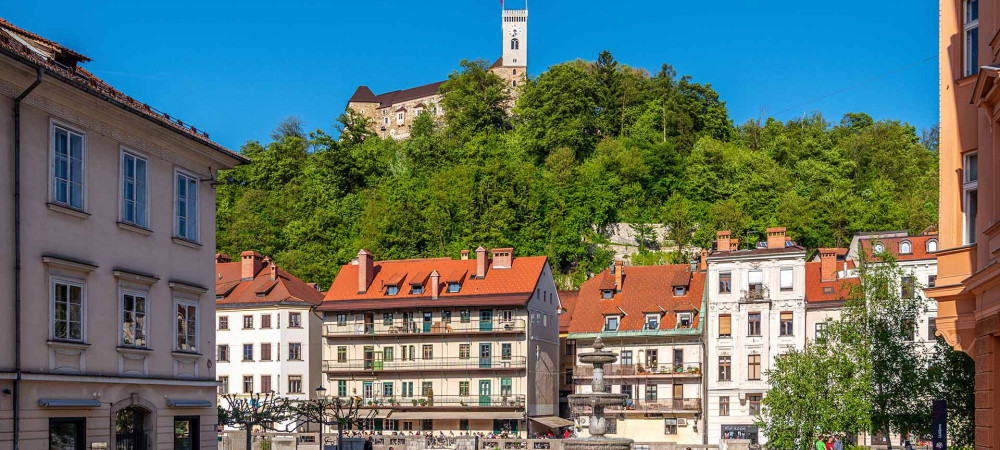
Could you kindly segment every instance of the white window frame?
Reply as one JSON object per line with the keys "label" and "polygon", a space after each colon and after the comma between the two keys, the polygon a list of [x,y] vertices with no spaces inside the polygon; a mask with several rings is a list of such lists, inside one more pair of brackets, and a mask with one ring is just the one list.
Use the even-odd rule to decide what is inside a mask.
{"label": "white window frame", "polygon": [[[150,172],[150,161],[148,157],[123,146],[120,148],[119,185],[119,221],[131,225],[149,229]],[[140,199],[134,195],[136,204],[133,207],[135,220],[130,221],[126,219],[125,182],[125,171],[126,157],[144,161],[146,166],[145,173],[145,193],[141,200],[144,206],[144,214],[140,217],[137,206]],[[133,190],[136,190],[137,180],[133,180]]]}
{"label": "white window frame", "polygon": [[182,305],[186,307],[194,306],[195,310],[195,314],[194,318],[195,324],[194,328],[193,349],[183,349],[178,346],[179,329],[176,316],[172,318],[174,331],[172,348],[176,351],[182,352],[195,353],[199,352],[199,341],[200,335],[199,331],[200,323],[198,316],[200,307],[199,302],[187,299],[175,298],[173,304],[173,313],[177,311],[178,307]]}
{"label": "white window frame", "polygon": [[[693,324],[693,316],[691,312],[681,312],[677,314],[677,327],[679,328],[683,327],[684,328],[690,328]],[[682,323],[685,319],[688,322],[687,325],[682,325]]]}
{"label": "white window frame", "polygon": [[963,31],[962,35],[963,57],[963,70],[962,68],[963,77],[973,75],[978,72],[978,61],[974,61],[971,54],[973,46],[970,46],[970,34],[975,30],[977,39],[973,44],[976,49],[976,55],[978,55],[978,19],[979,11],[976,10],[976,20],[969,20],[970,12],[970,4],[974,2],[978,5],[978,0],[963,0],[962,15],[962,21]]}
{"label": "white window frame", "polygon": [[[174,237],[192,242],[198,243],[199,241],[201,218],[198,209],[200,205],[199,193],[200,189],[199,182],[200,178],[190,172],[179,169],[175,169],[173,177],[173,190],[172,194],[173,210],[173,225]],[[186,229],[184,235],[180,234],[179,217],[178,180],[179,176],[194,181],[194,232],[195,236],[189,236]],[[186,204],[189,214],[184,218],[190,221],[191,201],[190,202],[191,195],[186,196]]]}
{"label": "white window frame", "polygon": [[[975,216],[970,222],[970,210],[971,202],[970,197],[974,191],[978,201],[978,152],[970,152],[962,155],[963,179],[962,209],[963,225],[963,244],[972,244],[977,242],[977,235],[978,231],[975,223],[978,217],[978,204],[974,206],[977,208]],[[969,161],[975,157],[976,167],[975,180],[970,175],[971,171],[967,170],[970,165]]]}
{"label": "white window frame", "polygon": [[[794,267],[781,267],[779,270],[779,289],[782,291],[790,291],[794,290]],[[786,281],[785,277],[788,273],[788,282],[786,286]]]}
{"label": "white window frame", "polygon": [[911,242],[906,240],[900,242],[899,247],[899,254],[904,255],[913,254],[913,246]]}
{"label": "white window frame", "polygon": [[[604,331],[617,331],[620,326],[620,317],[616,315],[608,315],[610,316],[605,316]],[[611,324],[613,319],[615,325],[614,329],[610,329],[609,325]]]}
{"label": "white window frame", "polygon": [[876,255],[883,253],[885,249],[884,245],[880,242],[873,244],[873,253]]}
{"label": "white window frame", "polygon": [[[119,345],[135,348],[150,348],[149,337],[149,326],[150,304],[148,291],[120,288],[119,291],[119,310],[118,321]],[[136,297],[142,297],[145,304],[143,333],[145,345],[137,345],[134,343],[129,344],[124,341],[124,328],[125,298],[126,294]]]}
{"label": "white window frame", "polygon": [[[49,335],[52,340],[71,342],[87,342],[87,295],[86,282],[82,280],[64,277],[51,276],[49,284],[50,286],[50,295],[49,308],[50,312],[49,329]],[[62,284],[79,287],[81,290],[81,335],[79,339],[58,337],[55,336],[56,284]]]}
{"label": "white window frame", "polygon": [[[50,120],[49,138],[50,142],[49,147],[49,201],[54,204],[82,211],[87,211],[87,150],[88,146],[87,139],[87,134],[79,129],[54,120]],[[72,200],[71,193],[67,193],[67,202],[57,201],[56,192],[55,160],[56,148],[56,142],[55,135],[57,128],[65,131],[70,139],[73,134],[79,135],[82,141],[81,162],[81,201],[79,206],[72,205]],[[69,145],[69,139],[66,144]]]}
{"label": "white window frame", "polygon": [[937,239],[930,239],[926,242],[925,247],[925,251],[928,253],[932,253],[938,251],[939,246],[938,248],[939,243],[938,243]]}
{"label": "white window frame", "polygon": [[[659,314],[652,313],[654,314],[646,314],[644,323],[645,329],[650,330],[655,330],[659,329],[660,321]],[[651,321],[655,322],[656,326],[653,328],[649,327]]]}

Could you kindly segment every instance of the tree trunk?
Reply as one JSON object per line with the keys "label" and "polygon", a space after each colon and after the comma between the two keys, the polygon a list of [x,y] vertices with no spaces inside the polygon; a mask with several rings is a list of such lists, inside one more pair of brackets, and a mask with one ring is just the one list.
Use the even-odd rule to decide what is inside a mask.
{"label": "tree trunk", "polygon": [[246,432],[246,450],[253,450],[252,447],[252,426],[247,425],[244,428]]}
{"label": "tree trunk", "polygon": [[883,432],[887,442],[887,450],[891,450],[893,449],[892,442],[892,438],[891,438],[888,425],[887,424],[884,428]]}

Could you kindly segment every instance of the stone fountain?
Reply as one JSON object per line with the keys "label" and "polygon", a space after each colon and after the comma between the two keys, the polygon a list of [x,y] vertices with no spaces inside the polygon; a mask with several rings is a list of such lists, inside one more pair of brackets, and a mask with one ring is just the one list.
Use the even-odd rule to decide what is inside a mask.
{"label": "stone fountain", "polygon": [[599,336],[592,345],[593,351],[579,354],[579,358],[582,363],[593,364],[594,368],[591,383],[593,393],[585,394],[573,394],[568,396],[569,405],[575,409],[584,409],[589,407],[590,413],[588,431],[591,436],[584,438],[573,438],[564,440],[563,446],[565,450],[627,450],[632,448],[633,439],[606,437],[607,427],[607,422],[604,416],[604,407],[625,407],[628,397],[624,394],[607,393],[604,378],[604,365],[614,363],[618,358],[616,354],[610,351],[603,351],[604,345]]}

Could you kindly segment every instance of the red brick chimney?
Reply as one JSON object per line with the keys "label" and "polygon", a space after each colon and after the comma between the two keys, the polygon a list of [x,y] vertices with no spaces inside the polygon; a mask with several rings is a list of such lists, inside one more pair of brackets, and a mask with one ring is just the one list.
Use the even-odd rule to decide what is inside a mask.
{"label": "red brick chimney", "polygon": [[731,233],[728,229],[723,231],[718,231],[717,234],[716,246],[718,251],[723,252],[728,252],[732,250],[730,237]]}
{"label": "red brick chimney", "polygon": [[476,279],[482,279],[485,277],[487,266],[486,249],[480,245],[475,251],[477,260]]}
{"label": "red brick chimney", "polygon": [[624,261],[615,261],[613,270],[615,278],[615,289],[617,293],[622,291],[624,275]]}
{"label": "red brick chimney", "polygon": [[699,264],[698,268],[699,272],[703,272],[707,271],[707,263],[708,249],[702,249],[700,253],[700,257]]}
{"label": "red brick chimney", "polygon": [[836,265],[837,253],[837,249],[833,248],[819,248],[821,267],[821,281],[833,281],[837,279],[837,269]]}
{"label": "red brick chimney", "polygon": [[277,279],[277,266],[270,257],[265,257],[264,262],[270,270],[270,280],[273,281]]}
{"label": "red brick chimney", "polygon": [[497,248],[491,250],[492,262],[492,267],[496,269],[501,268],[510,268],[512,265],[512,260],[513,248]]}
{"label": "red brick chimney", "polygon": [[786,227],[773,227],[771,228],[767,228],[766,232],[767,236],[767,249],[780,248],[785,248],[786,236],[785,237]]}
{"label": "red brick chimney", "polygon": [[262,255],[256,251],[245,251],[241,253],[241,280],[244,281],[252,280],[261,269],[263,265]]}
{"label": "red brick chimney", "polygon": [[231,262],[230,256],[224,253],[216,253],[215,256],[216,263],[227,263]]}
{"label": "red brick chimney", "polygon": [[431,291],[432,299],[438,299],[440,292],[440,276],[439,271],[435,270],[430,274],[431,287]]}
{"label": "red brick chimney", "polygon": [[366,250],[360,249],[357,256],[358,262],[358,293],[366,293],[374,277],[373,258],[371,253]]}
{"label": "red brick chimney", "polygon": [[461,250],[460,254],[461,254],[460,260],[469,260],[470,250],[464,249],[466,250]]}

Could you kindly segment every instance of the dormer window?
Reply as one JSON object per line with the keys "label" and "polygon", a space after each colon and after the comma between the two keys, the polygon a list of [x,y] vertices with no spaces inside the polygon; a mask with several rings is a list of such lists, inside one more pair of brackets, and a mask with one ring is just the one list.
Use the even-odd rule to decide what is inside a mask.
{"label": "dormer window", "polygon": [[423,294],[425,288],[421,285],[411,285],[411,287],[410,294],[419,295],[419,294]]}
{"label": "dormer window", "polygon": [[823,294],[827,295],[831,295],[834,294],[834,288],[832,287],[823,287]]}
{"label": "dormer window", "polygon": [[605,289],[601,291],[601,299],[612,299],[614,296],[614,290],[612,289]]}
{"label": "dormer window", "polygon": [[690,328],[692,323],[692,313],[688,312],[677,313],[678,321],[678,328]]}
{"label": "dormer window", "polygon": [[399,286],[391,285],[390,286],[386,286],[385,296],[386,295],[397,295],[399,291]]}
{"label": "dormer window", "polygon": [[659,330],[659,314],[647,314],[645,318],[645,330]]}
{"label": "dormer window", "polygon": [[873,246],[873,250],[876,255],[883,253],[885,249],[884,245],[880,242],[878,243],[877,243]]}
{"label": "dormer window", "polygon": [[926,242],[926,252],[931,253],[936,252],[938,249],[938,241],[935,239],[931,239]]}
{"label": "dormer window", "polygon": [[447,284],[447,292],[450,293],[456,293],[460,292],[461,286],[461,284],[457,282],[450,282],[448,283]]}
{"label": "dormer window", "polygon": [[912,245],[910,241],[902,241],[899,245],[899,253],[902,254],[912,254]]}
{"label": "dormer window", "polygon": [[617,331],[619,326],[619,316],[605,316],[605,324],[604,331]]}
{"label": "dormer window", "polygon": [[687,290],[687,286],[674,286],[673,289],[673,295],[676,296],[682,296],[686,295]]}

